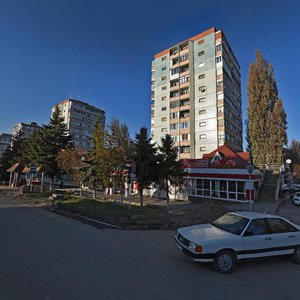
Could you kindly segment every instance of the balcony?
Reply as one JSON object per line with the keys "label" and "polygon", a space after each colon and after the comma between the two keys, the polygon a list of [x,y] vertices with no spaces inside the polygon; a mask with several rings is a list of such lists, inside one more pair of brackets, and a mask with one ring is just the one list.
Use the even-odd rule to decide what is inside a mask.
{"label": "balcony", "polygon": [[187,82],[181,83],[180,82],[180,87],[181,89],[185,88],[189,88],[190,86],[190,84],[188,80]]}
{"label": "balcony", "polygon": [[184,66],[189,64],[189,59],[188,59],[181,61],[179,64],[179,66]]}

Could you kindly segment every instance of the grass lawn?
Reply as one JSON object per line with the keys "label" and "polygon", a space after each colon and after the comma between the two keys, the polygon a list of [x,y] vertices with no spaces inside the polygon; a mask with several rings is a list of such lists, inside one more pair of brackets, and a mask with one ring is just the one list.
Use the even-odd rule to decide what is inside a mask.
{"label": "grass lawn", "polygon": [[[169,210],[165,207],[161,207],[155,208],[146,206],[142,208],[132,205],[130,213],[127,205],[123,205],[118,202],[99,201],[87,198],[72,197],[72,198],[60,200],[55,202],[55,208],[58,210],[81,215],[101,221],[127,228],[135,227],[140,228],[166,228],[173,229],[184,226],[195,224],[210,222],[224,213],[227,210],[221,204],[213,205],[211,201],[206,201],[200,204],[194,204],[173,208]],[[178,211],[182,213],[177,214]]]}
{"label": "grass lawn", "polygon": [[[143,207],[143,208],[132,206],[130,213],[128,207],[128,206],[120,204],[119,202],[109,202],[93,200],[93,199],[73,197],[69,199],[60,200],[55,203],[56,209],[82,215],[87,217],[117,225],[124,226],[124,227],[137,225],[138,226],[148,225],[155,226],[159,226],[163,224],[169,224],[170,218],[166,209],[162,208]],[[163,223],[162,219],[166,219]]]}

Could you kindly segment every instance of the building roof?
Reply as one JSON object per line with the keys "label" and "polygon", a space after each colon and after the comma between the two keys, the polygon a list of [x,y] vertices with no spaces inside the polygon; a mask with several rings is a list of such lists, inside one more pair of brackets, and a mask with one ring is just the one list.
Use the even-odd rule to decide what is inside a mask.
{"label": "building roof", "polygon": [[[216,32],[216,28],[214,27],[212,27],[207,30],[202,32],[201,33],[194,36],[186,40],[179,43],[180,44],[182,44],[188,41],[195,41],[208,35],[212,33]],[[155,55],[155,59],[156,59],[165,55],[169,53],[169,50],[175,46],[177,45],[174,45],[156,54]]]}
{"label": "building roof", "polygon": [[[232,161],[236,166],[237,167],[241,168],[245,168],[248,163],[250,157],[250,153],[248,152],[236,152],[229,147],[229,146],[225,144],[208,154],[203,154],[203,158],[205,158],[209,160],[209,164],[212,168],[215,165],[223,165],[228,164]],[[215,157],[219,158],[215,161],[214,159]]]}
{"label": "building roof", "polygon": [[56,105],[63,104],[69,102],[75,102],[77,103],[86,105],[92,108],[103,112],[104,113],[105,113],[104,109],[98,108],[85,102],[78,100],[69,98],[69,99],[64,100],[52,106],[53,109]]}

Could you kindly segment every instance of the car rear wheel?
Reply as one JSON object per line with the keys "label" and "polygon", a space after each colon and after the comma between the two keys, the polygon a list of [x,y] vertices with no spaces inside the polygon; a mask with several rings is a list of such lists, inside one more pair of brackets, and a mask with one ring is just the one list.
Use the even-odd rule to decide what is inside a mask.
{"label": "car rear wheel", "polygon": [[300,246],[296,247],[292,256],[292,259],[294,263],[299,264],[300,264]]}
{"label": "car rear wheel", "polygon": [[226,274],[231,272],[234,268],[236,263],[236,256],[232,251],[226,250],[222,250],[217,253],[215,258],[213,262],[213,267],[215,271]]}

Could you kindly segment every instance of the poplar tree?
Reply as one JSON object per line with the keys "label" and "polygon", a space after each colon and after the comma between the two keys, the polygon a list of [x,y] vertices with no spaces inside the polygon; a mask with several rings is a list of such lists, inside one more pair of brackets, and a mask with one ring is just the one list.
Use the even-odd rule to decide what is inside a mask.
{"label": "poplar tree", "polygon": [[254,163],[258,166],[273,165],[279,166],[281,162],[283,148],[287,143],[287,138],[286,131],[287,127],[286,114],[283,107],[282,101],[278,97],[278,91],[273,69],[272,65],[267,62],[263,57],[260,51],[256,51],[256,62],[251,64],[249,70],[247,90],[248,98],[248,110],[247,112],[248,118],[246,122],[247,129],[246,127],[248,146],[248,150],[251,150]]}

